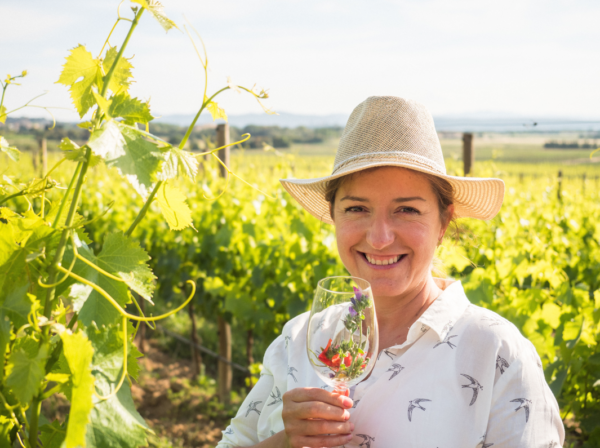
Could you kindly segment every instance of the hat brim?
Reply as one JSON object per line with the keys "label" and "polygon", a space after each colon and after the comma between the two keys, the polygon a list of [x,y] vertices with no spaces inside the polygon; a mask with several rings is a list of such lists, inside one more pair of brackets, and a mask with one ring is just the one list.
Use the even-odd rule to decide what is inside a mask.
{"label": "hat brim", "polygon": [[467,217],[485,220],[490,220],[498,213],[503,201],[505,189],[505,184],[501,179],[491,178],[475,178],[444,175],[409,162],[392,162],[388,161],[372,162],[349,166],[339,172],[329,176],[310,179],[280,179],[281,183],[288,193],[302,205],[305,210],[318,219],[329,224],[333,224],[330,214],[329,204],[325,199],[325,194],[327,182],[340,177],[370,168],[385,166],[394,166],[412,169],[421,172],[427,173],[444,179],[452,185],[454,190],[454,199],[455,215],[460,218]]}

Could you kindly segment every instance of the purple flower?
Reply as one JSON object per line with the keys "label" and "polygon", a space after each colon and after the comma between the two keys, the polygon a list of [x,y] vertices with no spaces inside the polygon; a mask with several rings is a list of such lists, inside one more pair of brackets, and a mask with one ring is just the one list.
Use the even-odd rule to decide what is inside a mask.
{"label": "purple flower", "polygon": [[336,375],[332,372],[330,372],[329,375],[330,378],[334,378],[335,376]]}
{"label": "purple flower", "polygon": [[352,306],[349,307],[349,312],[352,317],[354,317],[358,315],[358,314]]}
{"label": "purple flower", "polygon": [[[360,301],[363,297],[362,291],[361,289],[357,287],[353,287],[356,299],[356,301]],[[356,304],[356,302],[352,299],[351,299],[354,304]]]}

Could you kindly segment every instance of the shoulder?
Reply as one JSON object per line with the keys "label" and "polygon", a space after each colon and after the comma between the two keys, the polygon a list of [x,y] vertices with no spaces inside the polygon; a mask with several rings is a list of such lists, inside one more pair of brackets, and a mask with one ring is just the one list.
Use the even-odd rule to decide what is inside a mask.
{"label": "shoulder", "polygon": [[541,361],[532,343],[525,337],[521,333],[515,325],[495,312],[470,303],[457,326],[461,328],[464,339],[468,340],[478,353],[486,353],[495,358],[497,364],[502,365],[512,364],[517,358],[524,365],[541,367]]}
{"label": "shoulder", "polygon": [[306,334],[310,313],[311,312],[305,312],[289,320],[284,326],[282,332],[283,338],[288,337],[294,340],[301,336],[303,338]]}

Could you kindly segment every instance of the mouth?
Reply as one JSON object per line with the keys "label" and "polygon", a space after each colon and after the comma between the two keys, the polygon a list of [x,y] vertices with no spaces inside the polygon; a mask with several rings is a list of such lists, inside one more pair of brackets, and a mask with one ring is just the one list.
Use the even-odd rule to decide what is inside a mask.
{"label": "mouth", "polygon": [[361,252],[359,252],[368,264],[375,266],[386,266],[398,264],[401,260],[405,258],[407,254],[403,254],[386,256],[375,256]]}

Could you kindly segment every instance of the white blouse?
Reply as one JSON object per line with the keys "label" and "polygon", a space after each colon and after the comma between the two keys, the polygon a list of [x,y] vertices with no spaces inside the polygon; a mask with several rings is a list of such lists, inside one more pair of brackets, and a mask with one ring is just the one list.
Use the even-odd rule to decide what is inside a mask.
{"label": "white blouse", "polygon": [[[531,343],[523,337],[513,324],[493,312],[471,304],[465,294],[460,281],[443,281],[444,291],[410,328],[406,342],[381,351],[370,377],[350,390],[354,403],[350,420],[355,426],[353,440],[344,447],[382,448],[399,447],[447,448],[526,447],[549,448],[563,446],[564,430],[557,403],[545,380],[540,359]],[[304,313],[289,321],[278,338],[267,349],[260,378],[225,431],[218,448],[251,446],[283,430],[282,411],[282,394],[297,387],[320,387],[331,391],[318,377],[308,361],[306,346],[306,336],[309,313]]]}

